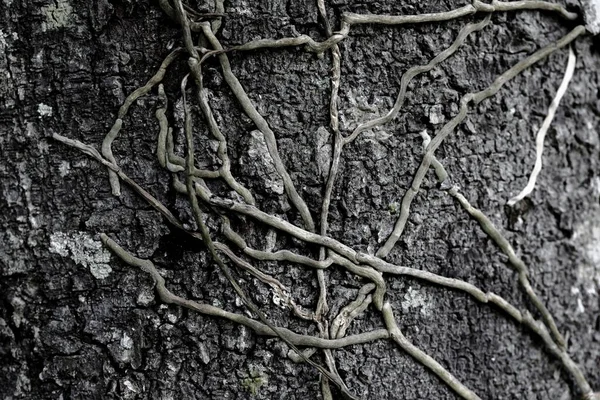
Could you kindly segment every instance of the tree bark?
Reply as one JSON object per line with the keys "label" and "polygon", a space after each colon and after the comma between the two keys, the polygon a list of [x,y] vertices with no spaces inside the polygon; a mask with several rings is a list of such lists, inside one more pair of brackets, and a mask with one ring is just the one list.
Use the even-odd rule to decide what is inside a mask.
{"label": "tree bark", "polygon": [[[181,28],[161,10],[157,1],[2,0],[0,10],[0,397],[8,399],[320,399],[319,373],[310,365],[290,361],[287,345],[279,339],[259,336],[246,327],[161,302],[149,275],[124,263],[101,245],[99,234],[106,233],[136,257],[153,260],[171,293],[251,317],[204,247],[168,222],[125,184],[119,197],[112,196],[106,168],[85,155],[52,139],[55,133],[99,148],[126,96],[151,78],[172,48],[183,45]],[[535,160],[535,135],[560,84],[568,60],[566,47],[531,67],[473,109],[435,154],[469,202],[487,215],[527,265],[531,284],[567,339],[568,352],[595,391],[600,390],[600,57],[596,38],[581,37],[572,44],[578,57],[575,74],[547,135],[541,175],[532,194],[512,208],[505,204],[524,187]],[[494,12],[489,26],[471,35],[459,51],[434,69],[413,79],[404,105],[395,120],[365,133],[344,148],[330,208],[328,236],[371,256],[383,245],[399,216],[400,205],[423,158],[423,130],[433,137],[459,111],[461,96],[486,88],[503,72],[538,49],[562,37],[576,25],[549,11]],[[581,394],[572,377],[531,330],[509,318],[498,307],[480,303],[467,294],[408,277],[384,274],[389,301],[403,335],[483,399],[574,399]],[[314,220],[318,221],[334,143],[330,127],[331,51],[318,56],[301,46],[228,53],[232,69],[254,104],[274,132],[282,161]],[[413,203],[405,229],[386,261],[469,282],[541,318],[519,285],[507,258],[430,170]],[[345,137],[360,123],[386,114],[396,101],[402,74],[415,65],[423,65],[450,46],[466,23],[484,18],[478,14],[444,22],[396,26],[356,25],[341,43],[340,130]],[[251,191],[260,209],[302,227],[301,215],[289,200],[257,126],[244,113],[226,83],[216,56],[203,65],[204,83],[216,121],[227,140],[232,174]],[[459,397],[437,377],[389,339],[334,350],[338,370],[351,392],[365,399],[454,399]],[[185,196],[175,192],[171,174],[161,168],[155,153],[159,126],[154,114],[161,104],[156,88],[132,106],[113,149],[121,169],[160,201],[190,229],[196,226]],[[231,1],[226,1],[224,17],[216,35],[226,49],[255,39],[309,36],[320,42],[328,37],[315,0]],[[333,31],[339,30],[342,12],[403,15],[442,12],[466,5],[467,1],[377,1],[331,0],[325,3]],[[289,249],[318,260],[320,249],[247,217],[231,214],[232,224],[256,250]],[[315,270],[288,262],[253,262],[290,289],[291,298],[305,310],[314,310],[319,299]],[[279,305],[271,289],[238,268],[235,277],[275,325],[318,337],[316,325],[293,316],[289,308]],[[175,151],[185,155],[180,81],[188,71],[186,55],[170,65],[163,81],[170,102],[166,114],[176,136]],[[355,298],[366,281],[335,265],[325,270],[330,319]],[[193,105],[198,165],[218,166],[217,143],[208,133],[198,105]],[[349,326],[348,335],[387,328],[380,314],[372,305]],[[208,226],[215,240],[225,241],[218,214],[206,206]],[[189,2],[201,12],[214,12],[212,3]],[[210,181],[213,191],[228,192],[224,184]],[[311,358],[324,365],[320,352]]]}

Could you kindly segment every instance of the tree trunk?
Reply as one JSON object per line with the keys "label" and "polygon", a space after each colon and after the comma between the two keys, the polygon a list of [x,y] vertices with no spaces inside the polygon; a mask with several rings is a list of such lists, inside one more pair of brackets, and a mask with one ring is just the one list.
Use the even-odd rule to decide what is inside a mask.
{"label": "tree trunk", "polygon": [[[162,301],[149,274],[120,260],[99,241],[104,232],[132,255],[153,261],[173,294],[259,320],[244,304],[202,244],[168,221],[124,182],[119,196],[112,195],[105,166],[51,137],[57,134],[99,148],[126,97],[153,76],[171,49],[184,45],[181,26],[162,11],[157,1],[3,0],[0,4],[0,373],[1,399],[321,399],[320,372],[305,362],[296,363],[288,356],[289,346],[279,338],[258,335],[250,328]],[[576,71],[547,134],[541,173],[532,194],[512,207],[505,203],[524,187],[535,162],[535,136],[557,91],[567,65],[568,47],[558,50],[504,85],[496,95],[470,107],[468,116],[447,138],[434,154],[450,176],[440,185],[431,168],[413,201],[405,229],[385,261],[468,282],[484,292],[496,294],[542,323],[542,316],[518,281],[512,262],[451,193],[453,185],[495,225],[529,269],[529,281],[566,339],[568,353],[594,390],[600,390],[600,59],[597,40],[584,35],[572,43],[577,57]],[[487,88],[498,76],[540,48],[561,38],[577,24],[551,11],[494,12],[487,27],[470,34],[463,46],[445,61],[411,80],[403,107],[393,121],[365,132],[343,148],[332,196],[326,236],[373,257],[389,237],[424,155],[423,130],[433,137],[459,113],[461,96]],[[572,374],[533,330],[494,305],[478,302],[471,294],[412,277],[385,273],[386,295],[402,334],[482,399],[577,399],[583,394]],[[251,101],[273,131],[283,164],[316,223],[317,231],[335,141],[331,126],[330,107],[333,58],[329,47],[318,56],[306,46],[227,52],[233,70]],[[340,43],[339,129],[344,138],[359,124],[389,113],[400,90],[402,74],[415,65],[424,65],[450,46],[467,23],[482,21],[485,12],[446,21],[406,25],[356,24]],[[237,102],[216,55],[202,63],[204,87],[216,121],[226,139],[232,175],[249,190],[261,210],[297,226],[307,228],[277,169],[261,131]],[[392,340],[382,339],[333,350],[337,370],[351,393],[363,399],[460,399],[444,381]],[[159,124],[154,114],[163,104],[156,88],[132,105],[112,149],[121,169],[171,211],[190,230],[198,229],[186,197],[173,188],[174,176],[160,166],[156,155]],[[297,306],[310,313],[317,307],[319,287],[315,270],[300,264],[249,259],[224,236],[222,214],[229,216],[233,228],[255,249],[270,251],[288,249],[318,261],[320,248],[242,214],[201,203],[213,240],[229,244],[236,254],[282,283]],[[224,18],[215,35],[226,49],[255,39],[309,36],[319,42],[329,37],[315,0],[231,1],[225,1]],[[319,338],[317,324],[294,316],[283,295],[239,267],[221,252],[241,286],[273,324]],[[376,1],[332,0],[325,3],[332,31],[340,29],[343,12],[401,15],[443,12],[463,7],[468,1]],[[162,82],[168,98],[167,119],[174,132],[175,152],[185,158],[184,105],[179,83],[190,70],[184,53],[168,67]],[[330,323],[369,281],[336,264],[324,270],[329,310],[324,319]],[[213,170],[219,168],[218,141],[209,134],[191,76],[187,96],[194,125],[197,166]],[[374,302],[349,325],[347,337],[387,328]],[[206,179],[209,189],[223,198],[244,202],[222,179]],[[214,12],[213,3],[188,2],[199,13]],[[193,40],[210,49],[209,43],[193,32]],[[310,359],[325,366],[323,351]],[[332,384],[333,399],[341,395]]]}

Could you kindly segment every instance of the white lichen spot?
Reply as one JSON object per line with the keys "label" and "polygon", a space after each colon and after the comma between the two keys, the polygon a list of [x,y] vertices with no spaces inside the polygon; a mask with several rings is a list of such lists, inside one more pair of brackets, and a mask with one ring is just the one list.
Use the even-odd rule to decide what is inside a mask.
{"label": "white lichen spot", "polygon": [[600,200],[600,177],[595,177],[591,179],[591,188],[595,196],[599,198]]}
{"label": "white lichen spot", "polygon": [[372,244],[368,244],[367,247],[367,254],[373,256],[376,254],[377,248]]}
{"label": "white lichen spot", "polygon": [[61,177],[64,177],[69,173],[70,169],[70,163],[67,161],[62,160],[59,166],[59,172]]}
{"label": "white lichen spot", "polygon": [[49,117],[53,115],[53,111],[52,107],[42,103],[41,102],[38,106],[38,113],[40,116],[41,117]]}
{"label": "white lichen spot", "polygon": [[281,293],[278,291],[274,290],[272,293],[272,300],[275,305],[280,308],[284,309],[288,308],[288,303],[289,295],[286,293]]}
{"label": "white lichen spot", "polygon": [[68,1],[64,0],[55,0],[53,3],[45,7],[42,7],[42,12],[46,17],[46,21],[42,22],[42,31],[55,30],[67,26],[71,15],[73,10],[71,6]]}
{"label": "white lichen spot", "polygon": [[265,243],[266,241],[265,247],[265,251],[268,252],[272,252],[275,248],[277,240],[277,231],[274,229],[269,229],[265,237]]}
{"label": "white lichen spot", "polygon": [[176,323],[178,319],[177,315],[176,315],[172,313],[168,313],[166,317],[167,317],[167,319],[171,324],[175,324]]}
{"label": "white lichen spot", "polygon": [[0,31],[0,51],[4,51],[8,48],[8,44],[6,40],[7,35],[8,36],[1,28]]}
{"label": "white lichen spot", "polygon": [[108,277],[112,271],[109,264],[110,258],[110,253],[103,246],[99,240],[95,240],[88,234],[84,232],[75,232],[69,233],[57,232],[50,235],[50,246],[49,250],[64,257],[69,257],[77,264],[89,268],[91,274],[97,279],[104,279]]}
{"label": "white lichen spot", "polygon": [[241,4],[237,7],[230,8],[226,11],[228,12],[232,12],[235,14],[245,16],[253,16],[252,8],[249,5],[247,1],[242,1]]}
{"label": "white lichen spot", "polygon": [[35,229],[39,228],[40,224],[37,218],[38,211],[38,207],[33,203],[31,196],[32,181],[28,174],[29,168],[29,164],[24,161],[18,164],[19,183],[24,195],[27,206],[28,212],[28,220],[32,228]]}
{"label": "white lichen spot", "polygon": [[26,322],[25,316],[24,312],[26,305],[25,301],[19,297],[14,296],[10,301],[13,311],[12,317],[14,325],[18,328],[20,327],[22,323]]}
{"label": "white lichen spot", "polygon": [[577,277],[577,284],[587,293],[597,295],[597,289],[600,289],[600,208],[589,214],[575,229],[572,240],[577,248],[581,251],[584,261],[578,266]]}
{"label": "white lichen spot", "polygon": [[421,313],[421,315],[426,317],[431,315],[432,309],[432,304],[431,299],[422,292],[410,286],[402,299],[401,306],[404,313],[411,312],[417,310]]}
{"label": "white lichen spot", "polygon": [[126,333],[124,333],[120,341],[120,346],[124,349],[129,350],[133,348],[134,343],[132,338]]}
{"label": "white lichen spot", "polygon": [[48,142],[44,140],[41,140],[37,142],[37,147],[39,151],[43,154],[48,154],[49,152],[49,146]]}
{"label": "white lichen spot", "polygon": [[25,132],[26,137],[35,138],[39,137],[37,128],[35,123],[31,122],[27,122]]}
{"label": "white lichen spot", "polygon": [[180,368],[180,364],[172,360],[168,360],[166,364],[168,370],[169,370],[176,373],[177,372],[178,372]]}
{"label": "white lichen spot", "polygon": [[331,165],[332,151],[332,146],[328,142],[330,134],[327,128],[323,127],[319,127],[316,132],[317,163],[318,169],[320,176],[325,177],[329,176],[329,170]]}
{"label": "white lichen spot", "polygon": [[[0,28],[0,52],[5,53],[5,57],[7,57],[10,59],[14,59],[14,57],[8,54],[8,50],[15,41],[19,39],[18,33],[14,32],[11,33],[5,32]],[[4,72],[8,78],[11,76],[10,72],[8,68],[1,72]]]}
{"label": "white lichen spot", "polygon": [[139,393],[140,391],[137,385],[134,383],[128,380],[124,380],[123,384],[127,389],[128,390],[135,393]]}
{"label": "white lichen spot", "polygon": [[142,289],[138,295],[136,301],[137,304],[141,306],[147,306],[151,304],[154,300],[154,295],[152,291],[144,289]]}
{"label": "white lichen spot", "polygon": [[251,348],[252,344],[252,336],[250,333],[249,329],[244,326],[240,326],[239,329],[238,340],[236,344],[237,349],[243,352],[247,351]]}
{"label": "white lichen spot", "polygon": [[585,308],[583,304],[582,300],[579,296],[577,300],[577,305],[576,314],[580,314],[585,313]]}
{"label": "white lichen spot", "polygon": [[19,397],[25,396],[31,392],[31,381],[27,376],[25,372],[27,371],[25,367],[21,367],[21,371],[18,376],[15,391],[15,395]]}
{"label": "white lichen spot", "polygon": [[282,303],[282,299],[281,298],[277,293],[273,292],[272,295],[272,299],[274,304],[279,307],[283,307]]}
{"label": "white lichen spot", "polygon": [[570,291],[572,295],[579,295],[577,294],[581,293],[580,289],[577,287],[571,287],[571,290]]}
{"label": "white lichen spot", "polygon": [[237,307],[242,307],[244,304],[243,300],[238,296],[236,296],[235,299],[235,303]]}
{"label": "white lichen spot", "polygon": [[429,122],[434,125],[443,123],[445,121],[445,117],[443,113],[443,107],[441,104],[437,104],[433,106],[432,106],[429,111]]}
{"label": "white lichen spot", "polygon": [[208,350],[205,344],[204,343],[200,343],[198,347],[199,347],[200,358],[204,364],[208,364],[211,360]]}
{"label": "white lichen spot", "polygon": [[135,344],[133,339],[125,332],[120,333],[113,330],[112,335],[113,340],[118,340],[118,345],[109,345],[110,351],[115,360],[121,363],[130,363],[133,361],[135,354]]}
{"label": "white lichen spot", "polygon": [[580,289],[577,287],[573,286],[570,291],[573,296],[577,296],[577,302],[576,315],[581,314],[585,312],[585,308],[584,306],[580,295],[581,293]]}
{"label": "white lichen spot", "polygon": [[111,267],[107,264],[92,264],[88,267],[90,268],[90,272],[96,279],[100,279],[100,280],[104,279],[108,277],[112,271]]}
{"label": "white lichen spot", "polygon": [[43,68],[44,66],[44,49],[41,49],[36,53],[32,56],[31,61],[33,69],[34,68]]}

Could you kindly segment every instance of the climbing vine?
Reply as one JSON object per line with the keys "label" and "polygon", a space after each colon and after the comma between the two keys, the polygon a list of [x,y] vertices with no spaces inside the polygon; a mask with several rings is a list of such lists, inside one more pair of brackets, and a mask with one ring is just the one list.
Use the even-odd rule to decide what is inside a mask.
{"label": "climbing vine", "polygon": [[[122,181],[149,203],[174,227],[202,243],[233,289],[249,310],[251,316],[235,313],[174,294],[152,261],[138,258],[104,233],[100,234],[102,241],[118,258],[152,276],[161,300],[205,315],[226,319],[250,328],[258,335],[277,337],[291,348],[289,357],[296,361],[308,363],[321,373],[321,391],[324,399],[332,399],[336,389],[347,399],[358,398],[337,371],[335,349],[380,340],[390,340],[424,366],[464,399],[480,399],[478,395],[462,383],[437,361],[406,338],[397,323],[392,306],[386,299],[387,288],[386,275],[407,276],[438,286],[466,293],[478,302],[491,304],[506,317],[527,328],[559,362],[575,383],[580,396],[589,400],[594,399],[594,392],[580,369],[569,355],[567,345],[552,316],[531,285],[528,268],[502,233],[487,216],[469,202],[435,155],[436,150],[478,104],[499,93],[503,86],[532,65],[565,48],[586,33],[586,27],[578,25],[560,39],[524,58],[500,75],[484,90],[465,94],[460,100],[458,113],[432,137],[423,131],[423,156],[411,184],[402,199],[396,224],[384,245],[373,254],[358,251],[328,235],[329,208],[345,147],[357,140],[363,133],[390,122],[397,117],[405,103],[410,82],[417,76],[428,72],[454,55],[470,36],[477,35],[490,25],[492,13],[543,10],[554,13],[567,21],[579,21],[579,16],[559,5],[542,1],[474,2],[451,11],[416,15],[382,15],[347,13],[342,15],[340,28],[335,32],[330,24],[324,0],[315,0],[328,39],[319,42],[306,35],[273,39],[256,40],[234,47],[224,47],[217,36],[224,13],[223,0],[215,0],[213,13],[201,14],[179,0],[159,0],[160,8],[181,28],[183,43],[166,56],[155,75],[128,96],[118,112],[116,121],[104,139],[100,152],[90,145],[55,133],[53,138],[91,156],[107,168],[112,194],[120,196]],[[317,221],[295,185],[279,153],[276,133],[258,110],[233,72],[227,55],[231,53],[299,46],[308,52],[331,55],[330,130],[333,138],[331,161],[324,184],[322,205]],[[463,280],[441,276],[422,269],[397,265],[385,260],[405,230],[413,201],[431,167],[437,176],[440,190],[455,199],[506,256],[516,275],[516,280],[539,316],[521,310],[495,293],[486,292]],[[339,118],[339,100],[342,54],[339,44],[349,37],[354,26],[364,24],[404,25],[411,24],[440,23],[473,15],[476,22],[466,23],[451,45],[425,64],[412,67],[402,75],[395,103],[385,115],[362,122],[350,132],[341,132]],[[224,80],[243,112],[248,116],[264,140],[270,158],[289,201],[302,220],[295,225],[282,217],[262,211],[252,192],[233,175],[227,140],[215,117],[204,81],[205,65],[219,63]],[[173,187],[188,204],[197,229],[192,229],[178,218],[163,204],[126,174],[112,149],[132,105],[155,89],[160,103],[155,115],[159,128],[156,137],[156,152],[159,165],[171,173]],[[315,324],[319,335],[305,335],[274,325],[238,282],[236,272],[249,273],[269,287],[294,316]],[[258,267],[261,261],[293,263],[314,270],[319,290],[318,301],[313,311],[298,304],[291,289]],[[276,251],[253,248],[230,220],[239,217],[247,218],[319,249],[318,255],[311,257],[286,249]],[[173,128],[169,118],[169,97],[162,83],[170,66],[181,58],[187,60],[187,73],[180,78],[183,118],[181,130],[185,137],[185,154],[177,154]],[[363,284],[354,300],[332,316],[329,311],[330,295],[326,272],[335,266],[362,279]],[[540,169],[544,135],[574,70],[575,54],[570,47],[569,63],[563,81],[538,137],[536,166],[527,188],[508,203],[513,206],[531,192]],[[197,114],[216,143],[217,166],[198,166],[195,135]],[[353,320],[371,307],[381,314],[381,329],[347,335]],[[318,350],[323,353],[322,362],[313,356]],[[218,230],[206,223],[219,220]],[[244,383],[256,390],[253,379]],[[211,184],[218,180],[224,182],[222,186]],[[193,103],[200,109],[194,113]]]}

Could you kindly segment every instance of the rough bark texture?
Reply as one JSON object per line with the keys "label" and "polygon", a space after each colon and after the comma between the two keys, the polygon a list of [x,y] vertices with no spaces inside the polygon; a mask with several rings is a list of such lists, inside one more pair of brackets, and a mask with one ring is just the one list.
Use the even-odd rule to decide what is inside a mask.
{"label": "rough bark texture", "polygon": [[[185,238],[125,186],[121,198],[112,197],[105,169],[87,157],[50,139],[53,132],[99,146],[125,96],[152,76],[173,42],[180,44],[180,29],[162,13],[155,1],[2,0],[0,8],[0,395],[4,399],[226,399],[230,398],[305,399],[320,397],[317,371],[306,365],[292,363],[281,340],[260,338],[245,328],[160,303],[147,276],[110,255],[100,244],[98,234],[105,231],[139,257],[150,258],[158,265],[172,292],[241,313],[245,310],[202,246]],[[466,197],[501,229],[530,268],[533,285],[568,339],[569,351],[595,389],[600,391],[600,55],[597,42],[586,36],[575,43],[578,59],[575,75],[547,137],[543,170],[535,190],[517,214],[504,204],[524,186],[534,161],[534,135],[561,80],[568,52],[561,51],[531,68],[477,108],[436,153]],[[543,12],[495,13],[490,26],[473,36],[453,58],[413,82],[400,117],[375,133],[367,133],[345,149],[331,208],[330,235],[364,252],[374,252],[386,238],[397,217],[397,207],[422,157],[422,129],[434,135],[441,123],[455,116],[461,94],[484,88],[509,66],[567,32],[571,25]],[[573,382],[528,330],[511,322],[495,308],[477,303],[465,294],[410,279],[386,276],[389,299],[405,335],[484,399],[570,399],[577,395]],[[329,129],[330,55],[319,58],[298,48],[229,55],[235,73],[277,136],[282,158],[315,217],[319,213],[331,149],[331,137],[325,142],[321,136]],[[406,231],[388,259],[470,282],[533,312],[503,255],[452,197],[437,188],[433,172],[416,198]],[[360,26],[342,43],[341,128],[345,135],[359,122],[388,111],[397,95],[400,75],[414,64],[424,64],[453,41],[459,29],[473,17],[444,23],[400,27]],[[452,399],[457,397],[442,382],[387,340],[335,351],[340,372],[354,393],[369,399]],[[244,116],[223,81],[217,62],[208,62],[205,80],[218,122],[228,139],[233,173],[253,191],[262,209],[300,224],[298,214],[290,208],[253,124]],[[226,17],[217,36],[228,46],[254,39],[304,34],[324,39],[315,0],[230,1],[225,2]],[[171,188],[171,177],[160,169],[155,156],[157,91],[153,92],[134,105],[114,148],[123,169],[187,222],[193,221],[185,203]],[[333,1],[326,3],[336,30],[342,11],[409,14],[448,10],[467,3],[463,1]],[[314,309],[318,291],[314,271],[283,263],[260,264],[289,287],[296,302]],[[316,335],[316,326],[298,320],[274,304],[270,290],[241,271],[238,278],[276,324]],[[245,219],[234,220],[255,247],[296,248],[314,257],[318,251]],[[327,271],[332,315],[354,298],[361,282],[336,268]],[[177,90],[186,63],[183,59],[168,71],[165,83],[172,104],[181,100]],[[383,321],[372,309],[352,324],[351,333],[383,327]],[[176,124],[182,114],[170,106],[170,120]],[[198,148],[214,151],[205,136]]]}

